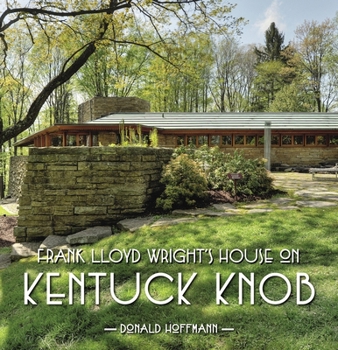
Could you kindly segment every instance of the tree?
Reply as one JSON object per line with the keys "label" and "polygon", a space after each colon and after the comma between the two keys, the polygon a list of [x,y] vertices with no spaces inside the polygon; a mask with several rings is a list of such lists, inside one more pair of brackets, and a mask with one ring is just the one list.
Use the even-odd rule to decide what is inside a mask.
{"label": "tree", "polygon": [[[67,33],[69,41],[68,46],[71,50],[66,57],[60,70],[40,90],[35,92],[27,112],[24,117],[15,123],[4,128],[4,121],[0,118],[0,145],[16,136],[31,126],[49,97],[57,88],[72,78],[96,51],[99,45],[109,45],[113,43],[143,46],[157,55],[158,45],[165,45],[170,39],[170,20],[181,24],[188,33],[193,27],[196,31],[217,32],[222,32],[231,25],[236,25],[238,21],[233,21],[229,15],[233,6],[223,6],[221,0],[215,0],[211,2],[195,0],[175,0],[170,1],[155,0],[151,1],[145,0],[119,0],[90,1],[80,0],[75,2],[67,0],[60,0],[56,2],[48,0],[30,1],[26,7],[17,7],[17,1],[6,1],[6,8],[0,15],[0,29],[1,59],[3,66],[7,67],[9,54],[12,49],[8,34],[9,29],[14,29],[21,23],[25,26],[25,30],[33,47],[40,34],[45,34],[47,42],[55,42],[58,37]],[[136,24],[140,18],[145,19],[155,34],[156,39],[151,41],[134,31],[130,31],[128,26],[132,22]],[[113,28],[113,36],[106,36],[109,28]],[[47,45],[45,51],[49,50],[51,46]]]}
{"label": "tree", "polygon": [[257,75],[255,79],[255,102],[254,107],[255,111],[266,111],[274,100],[277,92],[282,88],[283,84],[283,78],[281,72],[284,64],[280,61],[270,61],[259,64],[256,68]]}
{"label": "tree", "polygon": [[258,58],[258,62],[272,61],[279,60],[284,60],[281,54],[284,49],[285,51],[284,40],[284,34],[279,31],[274,22],[272,22],[268,28],[265,33],[265,47],[261,50],[256,47],[255,52]]}
{"label": "tree", "polygon": [[[336,26],[333,21],[328,19],[320,24],[315,21],[306,21],[295,30],[297,51],[302,59],[303,68],[309,75],[309,87],[313,93],[317,112],[327,112],[338,93],[333,89],[337,82],[335,74],[335,67],[328,63],[335,54],[334,45],[336,38]],[[326,90],[326,96],[322,93]]]}
{"label": "tree", "polygon": [[[11,50],[7,54],[7,63],[0,71],[1,113],[2,124],[6,127],[17,123],[24,116],[28,109],[29,101],[32,94],[32,89],[34,82],[34,71],[25,69],[26,62],[25,58],[27,53],[31,50],[31,46],[27,39],[26,34],[23,30],[15,31],[11,28],[7,33],[7,37],[11,44]],[[16,141],[16,135],[12,140]],[[11,146],[11,140],[9,140],[9,146]],[[23,29],[21,26],[19,29]]]}
{"label": "tree", "polygon": [[212,87],[212,95],[218,110],[222,112],[243,112],[248,110],[250,102],[251,90],[255,73],[254,69],[256,62],[252,47],[240,47],[234,37],[232,36],[214,44],[213,52],[215,61],[214,65]]}
{"label": "tree", "polygon": [[291,84],[297,75],[297,70],[295,62],[295,50],[291,45],[284,46],[284,36],[276,27],[273,21],[265,34],[265,46],[260,51],[256,46],[255,51],[257,57],[256,76],[254,84],[254,101],[252,107],[253,110],[258,111],[268,111],[275,98],[276,94],[285,86]]}
{"label": "tree", "polygon": [[180,30],[177,30],[175,37],[176,39],[172,44],[165,47],[163,53],[170,61],[170,63],[161,59],[160,57],[152,57],[149,62],[147,72],[144,76],[144,81],[143,86],[139,88],[138,95],[150,101],[153,110],[160,111],[202,112],[207,111],[209,100],[208,94],[209,88],[210,68],[212,64],[211,47],[210,35],[198,33],[180,34]]}
{"label": "tree", "polygon": [[149,51],[142,47],[124,45],[115,43],[113,46],[102,46],[91,56],[84,67],[82,67],[76,77],[76,85],[80,92],[87,98],[94,96],[128,96],[133,90],[136,84],[147,71],[150,55]]}
{"label": "tree", "polygon": [[311,94],[307,93],[305,89],[301,89],[296,83],[291,83],[293,84],[283,86],[281,90],[276,93],[274,101],[270,105],[268,109],[269,112],[313,112],[312,98]]}

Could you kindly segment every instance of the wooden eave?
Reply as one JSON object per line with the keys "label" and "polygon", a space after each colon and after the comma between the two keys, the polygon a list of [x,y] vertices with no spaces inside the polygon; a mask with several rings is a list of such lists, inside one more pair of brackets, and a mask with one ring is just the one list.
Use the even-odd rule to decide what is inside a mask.
{"label": "wooden eave", "polygon": [[[43,137],[47,135],[60,134],[60,135],[65,134],[77,134],[88,133],[90,132],[94,134],[101,131],[108,131],[106,132],[112,131],[119,132],[119,125],[113,124],[56,124],[52,126],[37,132],[25,138],[18,141],[13,145],[16,147],[29,146],[34,144],[34,140],[40,137]],[[142,132],[149,132],[152,128],[142,126]],[[131,127],[135,128],[139,125],[133,124],[125,124],[124,127]]]}

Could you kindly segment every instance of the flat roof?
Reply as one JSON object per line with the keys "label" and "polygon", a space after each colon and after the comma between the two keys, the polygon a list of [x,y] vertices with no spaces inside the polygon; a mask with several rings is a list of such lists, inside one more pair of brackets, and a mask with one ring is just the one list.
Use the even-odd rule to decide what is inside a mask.
{"label": "flat roof", "polygon": [[161,112],[157,113],[145,112],[147,113],[116,113],[107,115],[89,122],[76,124],[58,124],[39,131],[27,137],[16,142],[13,146],[19,146],[28,145],[33,142],[35,137],[57,132],[68,131],[73,133],[87,131],[100,131],[118,129],[120,123],[123,121],[126,126],[135,126],[140,125],[144,128],[149,130],[155,128],[165,133],[175,131],[181,134],[185,131],[191,132],[208,131],[224,131],[228,130],[234,132],[244,130],[259,130],[263,131],[267,122],[271,123],[271,127],[272,131],[285,130],[319,131],[323,130],[330,131],[338,130],[338,113],[230,113],[182,113],[178,112],[166,113]]}
{"label": "flat roof", "polygon": [[306,130],[312,129],[319,130],[323,129],[338,130],[338,113],[182,113],[176,112],[174,113],[122,113],[110,114],[89,122],[87,124],[95,125],[106,124],[118,124],[123,120],[126,125],[141,125],[145,127],[167,130],[175,130],[179,129],[192,130],[222,129],[243,130],[251,130],[264,129],[266,122],[270,122],[273,130],[293,129],[297,130],[301,129]]}

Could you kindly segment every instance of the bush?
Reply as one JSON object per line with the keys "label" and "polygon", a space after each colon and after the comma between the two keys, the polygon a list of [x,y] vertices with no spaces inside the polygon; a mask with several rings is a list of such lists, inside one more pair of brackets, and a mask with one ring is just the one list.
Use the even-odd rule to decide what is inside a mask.
{"label": "bush", "polygon": [[205,174],[208,184],[208,188],[214,190],[223,190],[229,192],[233,192],[234,188],[234,182],[228,178],[228,173],[242,173],[243,179],[237,181],[237,195],[243,194],[248,195],[265,196],[273,191],[272,180],[265,168],[263,159],[248,159],[244,157],[243,153],[236,150],[233,155],[223,152],[217,147],[213,147],[203,146],[197,149],[191,146],[186,147],[182,146],[174,152],[174,157],[185,153],[190,159],[194,160]]}
{"label": "bush", "polygon": [[205,191],[208,190],[206,177],[199,164],[192,159],[186,154],[181,154],[179,155],[175,155],[165,168],[162,177],[161,181],[166,187],[160,198],[157,199],[157,207],[167,210],[172,210],[173,208],[192,207],[196,205],[200,201],[204,200],[206,197]]}

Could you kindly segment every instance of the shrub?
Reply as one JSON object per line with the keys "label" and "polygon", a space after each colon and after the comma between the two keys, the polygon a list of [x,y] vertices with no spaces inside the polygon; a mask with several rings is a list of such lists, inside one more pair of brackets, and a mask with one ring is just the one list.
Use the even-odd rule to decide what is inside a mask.
{"label": "shrub", "polygon": [[204,172],[207,180],[209,189],[233,192],[234,188],[234,182],[228,178],[228,173],[242,173],[243,179],[237,181],[236,189],[238,194],[265,196],[273,191],[272,180],[265,168],[263,159],[249,159],[244,157],[243,153],[236,150],[233,155],[223,152],[217,147],[213,147],[203,146],[197,149],[190,146],[186,147],[182,146],[175,151],[174,158],[181,154],[187,154],[188,157],[196,162]]}
{"label": "shrub", "polygon": [[166,166],[162,175],[161,182],[165,185],[165,189],[160,198],[158,198],[156,203],[158,207],[166,210],[170,210],[174,208],[188,207],[192,207],[196,205],[198,201],[204,200],[206,196],[205,192],[207,189],[207,182],[206,177],[200,166],[186,154],[181,154],[174,157]]}

